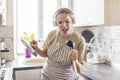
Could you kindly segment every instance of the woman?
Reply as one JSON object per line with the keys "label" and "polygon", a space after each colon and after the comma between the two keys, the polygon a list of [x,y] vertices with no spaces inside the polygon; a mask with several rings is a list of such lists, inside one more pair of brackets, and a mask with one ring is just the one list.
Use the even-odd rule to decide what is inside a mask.
{"label": "woman", "polygon": [[[61,8],[57,10],[54,16],[54,25],[58,27],[58,30],[54,30],[50,32],[48,36],[43,45],[43,49],[38,48],[37,41],[33,40],[31,43],[31,46],[37,51],[39,55],[43,57],[47,57],[46,65],[44,65],[42,73],[42,80],[74,80],[78,78],[75,74],[74,70],[73,61],[75,61],[75,65],[76,65],[77,72],[80,72],[82,65],[85,60],[85,41],[82,36],[81,37],[77,31],[73,29],[73,25],[75,22],[74,16],[71,10],[70,10],[66,8]],[[66,41],[67,41],[70,40],[74,42],[75,44],[74,49],[71,49],[73,48],[66,45]]]}

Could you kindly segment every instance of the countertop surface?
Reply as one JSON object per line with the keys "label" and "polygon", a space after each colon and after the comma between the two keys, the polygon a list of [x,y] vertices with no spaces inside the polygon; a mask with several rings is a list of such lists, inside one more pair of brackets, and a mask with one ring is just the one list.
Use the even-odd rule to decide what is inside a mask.
{"label": "countertop surface", "polygon": [[118,70],[118,69],[113,67],[112,65],[104,63],[98,64],[86,63],[83,67],[82,71],[80,72],[93,80],[120,80],[120,70]]}
{"label": "countertop surface", "polygon": [[27,58],[23,55],[19,55],[19,57],[18,55],[14,61],[13,59],[13,69],[21,69],[34,68],[42,68],[44,64],[43,63],[39,64],[25,64],[25,61],[29,59],[33,59],[37,57],[32,56],[34,57]]}
{"label": "countertop surface", "polygon": [[[120,75],[119,77],[120,72],[120,68],[118,71],[118,69],[113,67],[112,65],[103,63],[94,64],[90,63],[86,63],[83,67],[81,73],[82,74],[84,74],[82,75],[88,77],[87,80],[120,80]],[[13,69],[15,70],[20,69],[24,69],[37,68],[41,68],[41,70],[44,64],[38,65],[28,65],[24,64],[24,62],[27,58],[24,56],[19,56],[15,59],[14,64],[14,68]]]}

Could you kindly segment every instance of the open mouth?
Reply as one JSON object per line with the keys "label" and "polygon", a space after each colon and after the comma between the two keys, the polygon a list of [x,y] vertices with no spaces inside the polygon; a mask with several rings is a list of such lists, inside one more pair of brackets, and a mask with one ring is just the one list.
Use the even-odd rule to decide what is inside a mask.
{"label": "open mouth", "polygon": [[65,35],[67,33],[69,29],[62,29],[62,31]]}

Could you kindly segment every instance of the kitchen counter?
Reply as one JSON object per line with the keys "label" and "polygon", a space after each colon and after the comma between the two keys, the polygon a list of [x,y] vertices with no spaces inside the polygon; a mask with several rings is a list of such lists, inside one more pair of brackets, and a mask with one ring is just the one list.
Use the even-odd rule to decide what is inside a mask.
{"label": "kitchen counter", "polygon": [[[5,79],[1,79],[1,78],[0,76],[0,80],[16,80],[14,79],[15,77],[15,71],[28,70],[42,69],[44,64],[43,63],[39,64],[27,64],[23,63],[25,62],[25,60],[33,58],[36,58],[33,56],[29,58],[26,58],[25,55],[19,55],[13,60],[9,60],[5,62],[6,63],[1,66],[1,72],[2,70],[6,70],[6,72],[4,78]],[[8,71],[9,69],[9,73]],[[10,76],[9,77],[9,75],[10,75]]]}
{"label": "kitchen counter", "polygon": [[86,63],[83,67],[81,73],[93,80],[120,80],[120,69],[118,69],[109,64],[105,63],[98,64]]}
{"label": "kitchen counter", "polygon": [[[32,79],[33,80],[35,79],[36,80],[40,79],[40,73],[36,71],[38,71],[42,69],[44,64],[45,63],[35,64],[26,64],[25,61],[28,60],[34,59],[37,58],[38,60],[38,57],[31,56],[30,58],[26,58],[25,55],[18,55],[17,57],[13,62],[13,80],[19,80],[17,79],[21,80],[22,79],[23,80],[23,78],[19,78],[20,76],[23,77],[21,76],[26,75],[24,78],[24,80],[28,80],[31,79],[30,76],[29,75],[33,75],[35,77],[33,78]],[[29,77],[27,79],[27,74]],[[35,76],[34,74],[35,71]],[[39,58],[40,60],[40,57]],[[36,76],[37,75],[39,76]]]}
{"label": "kitchen counter", "polygon": [[[83,75],[81,76],[85,78],[81,80],[120,80],[120,75],[119,77],[120,71],[120,69],[118,69],[114,67],[111,65],[103,63],[99,64],[86,63],[86,65],[85,63],[82,69],[80,75]],[[43,68],[43,64],[39,65],[28,65],[24,64],[24,62],[26,59],[27,58],[23,55],[19,55],[16,59],[12,61],[8,61],[3,65],[1,66],[5,68],[10,68],[8,69],[12,70],[10,74],[12,75],[10,76],[14,78],[15,77],[15,71],[25,70],[36,69],[41,69]],[[16,79],[12,79],[14,80]]]}
{"label": "kitchen counter", "polygon": [[40,68],[41,69],[42,68],[44,64],[42,64],[42,63],[38,65],[39,64],[25,64],[25,60],[33,58],[36,58],[34,57],[27,58],[23,55],[18,55],[14,61],[13,59],[13,69],[22,69],[35,68]]}

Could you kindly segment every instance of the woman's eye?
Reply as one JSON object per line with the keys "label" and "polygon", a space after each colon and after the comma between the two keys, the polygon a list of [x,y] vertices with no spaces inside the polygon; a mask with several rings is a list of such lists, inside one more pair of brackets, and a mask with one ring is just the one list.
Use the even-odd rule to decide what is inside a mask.
{"label": "woman's eye", "polygon": [[69,23],[69,21],[64,21],[67,23]]}
{"label": "woman's eye", "polygon": [[57,23],[62,24],[63,22],[67,23],[70,23],[70,21],[60,21]]}
{"label": "woman's eye", "polygon": [[59,24],[62,24],[62,21],[60,21]]}

